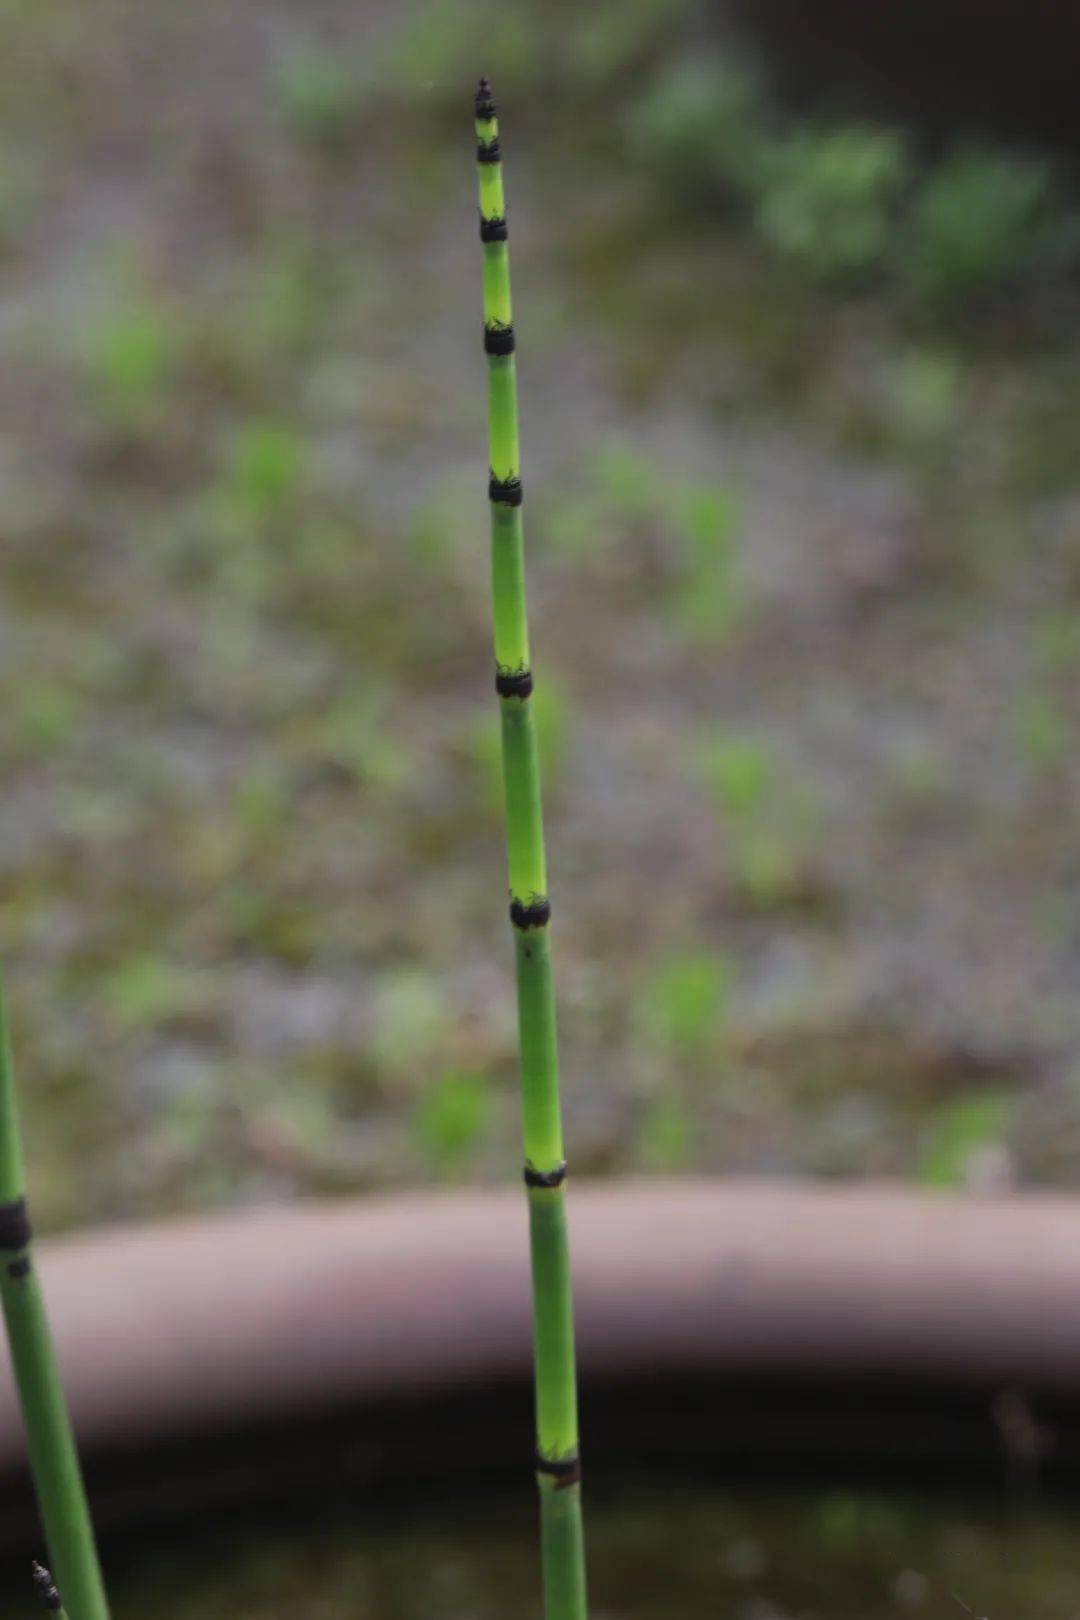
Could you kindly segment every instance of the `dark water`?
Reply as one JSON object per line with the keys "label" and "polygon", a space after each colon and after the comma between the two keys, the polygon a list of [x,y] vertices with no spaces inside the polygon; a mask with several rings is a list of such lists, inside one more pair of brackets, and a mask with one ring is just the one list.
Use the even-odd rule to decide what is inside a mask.
{"label": "dark water", "polygon": [[[719,1614],[743,1620],[822,1617],[878,1620],[905,1615],[959,1619],[966,1605],[979,1617],[1057,1620],[1080,1611],[1080,1544],[1075,1533],[1075,1508],[1066,1503],[1027,1505],[963,1494],[929,1496],[848,1489],[661,1487],[640,1484],[596,1489],[587,1505],[594,1620],[679,1620]],[[131,1548],[111,1582],[117,1620],[153,1615],[159,1620],[271,1620],[298,1615],[319,1620],[482,1620],[539,1613],[532,1498],[516,1492],[372,1520],[371,1505],[335,1510],[333,1520],[316,1528],[273,1524],[200,1534],[166,1553]]]}

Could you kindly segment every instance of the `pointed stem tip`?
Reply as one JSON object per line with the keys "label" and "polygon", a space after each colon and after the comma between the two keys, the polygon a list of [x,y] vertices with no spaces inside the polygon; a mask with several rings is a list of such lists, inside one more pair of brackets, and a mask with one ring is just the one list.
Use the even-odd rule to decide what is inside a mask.
{"label": "pointed stem tip", "polygon": [[477,119],[489,119],[495,116],[496,108],[489,80],[485,77],[480,77],[475,97],[475,111]]}

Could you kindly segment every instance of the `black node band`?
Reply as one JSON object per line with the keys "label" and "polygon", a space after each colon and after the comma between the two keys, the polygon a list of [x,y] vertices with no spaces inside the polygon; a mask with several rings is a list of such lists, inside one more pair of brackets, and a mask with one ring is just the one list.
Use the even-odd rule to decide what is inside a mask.
{"label": "black node band", "polygon": [[563,1489],[581,1483],[582,1473],[580,1456],[576,1453],[564,1458],[554,1459],[548,1458],[538,1453],[535,1464],[536,1472],[553,1478],[556,1483],[556,1489]]}
{"label": "black node band", "polygon": [[488,218],[481,214],[479,224],[480,239],[482,243],[487,244],[504,242],[508,240],[507,222],[505,217],[495,216]]}
{"label": "black node band", "polygon": [[489,479],[488,496],[490,501],[515,507],[521,506],[523,498],[523,490],[520,478],[511,478],[502,482],[493,476]]}
{"label": "black node band", "polygon": [[553,1190],[563,1185],[567,1176],[567,1164],[565,1160],[549,1171],[538,1171],[530,1164],[526,1164],[524,1170],[524,1179],[526,1187],[549,1190]]}
{"label": "black node band", "polygon": [[49,1571],[35,1561],[32,1566],[32,1576],[36,1592],[46,1609],[53,1611],[59,1611],[62,1607],[62,1600]]}
{"label": "black node band", "polygon": [[490,142],[478,142],[476,155],[478,164],[493,164],[501,162],[501,150],[499,138],[495,137]]}
{"label": "black node band", "polygon": [[9,1262],[6,1269],[9,1277],[14,1280],[21,1280],[30,1274],[32,1268],[30,1258],[24,1255],[13,1261]]}
{"label": "black node band", "polygon": [[544,897],[535,897],[526,905],[516,899],[512,901],[510,908],[510,918],[513,926],[521,930],[546,926],[550,922],[551,908],[549,901]]}
{"label": "black node band", "polygon": [[509,672],[499,669],[496,673],[495,689],[499,697],[526,699],[532,694],[534,686],[532,672],[527,669],[514,672]]}
{"label": "black node band", "polygon": [[513,353],[515,349],[515,337],[513,325],[484,325],[484,350],[490,356],[507,356]]}
{"label": "black node band", "polygon": [[16,1250],[24,1248],[30,1243],[32,1235],[25,1197],[0,1206],[0,1249]]}

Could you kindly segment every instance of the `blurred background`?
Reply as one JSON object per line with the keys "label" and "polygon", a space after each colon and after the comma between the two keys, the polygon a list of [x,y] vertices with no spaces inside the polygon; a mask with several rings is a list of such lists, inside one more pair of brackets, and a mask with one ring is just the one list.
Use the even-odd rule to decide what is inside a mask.
{"label": "blurred background", "polygon": [[[471,97],[478,73],[491,75],[503,112],[519,342],[530,577],[571,1159],[575,1173],[747,1171],[995,1189],[1080,1183],[1080,847],[1076,819],[1080,574],[1080,225],[1074,161],[1079,30],[1067,7],[941,4],[701,0],[484,2],[9,0],[0,55],[0,758],[0,924],[38,1225],[44,1228],[378,1189],[516,1179],[519,1159],[514,1020],[488,606],[485,414]],[[667,1495],[591,1524],[607,1614],[812,1614],[828,1577],[828,1613],[891,1614],[993,1587],[1002,1613],[1074,1614],[1075,1526],[1043,1517],[1018,1552],[1000,1521],[841,1494],[745,1507]],[[120,1609],[185,1614],[494,1615],[535,1579],[531,1506],[372,1544],[256,1541],[231,1587],[213,1560],[132,1577]],[[679,1553],[681,1596],[656,1579]]]}
{"label": "blurred background", "polygon": [[513,232],[533,612],[570,1138],[577,1172],[762,1171],[827,1176],[896,1175],[935,1185],[1075,1184],[1080,1177],[1080,849],[1074,817],[1080,598],[1076,444],[1079,215],[1070,179],[1076,35],[1057,14],[1021,26],[1009,5],[986,19],[978,70],[967,54],[969,6],[816,9],[649,0],[581,5],[98,2],[91,11],[41,0],[6,7],[0,197],[2,523],[0,919],[37,1209],[43,1227],[415,1183],[513,1178],[518,1160],[513,1011],[488,617],[483,370],[470,92],[482,68],[500,95]]}

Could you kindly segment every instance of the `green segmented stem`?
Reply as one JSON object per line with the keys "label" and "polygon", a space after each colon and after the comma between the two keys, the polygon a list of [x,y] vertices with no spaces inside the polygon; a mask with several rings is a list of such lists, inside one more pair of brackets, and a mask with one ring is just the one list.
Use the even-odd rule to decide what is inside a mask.
{"label": "green segmented stem", "polygon": [[3,994],[0,986],[0,1240],[0,1297],[27,1440],[31,1469],[52,1566],[70,1620],[108,1620],[108,1609],[72,1430],[60,1379],[41,1291],[33,1261],[29,1226],[25,1216],[25,1191],[18,1116]]}
{"label": "green segmented stem", "polygon": [[565,1202],[565,1179],[545,853],[526,608],[516,376],[505,205],[497,118],[489,84],[481,79],[476,98],[485,342],[487,357],[494,647],[500,707],[510,901],[515,940],[524,1151],[528,1194],[534,1335],[536,1436],[545,1614],[548,1620],[585,1620],[587,1611],[581,1498],[573,1310]]}

